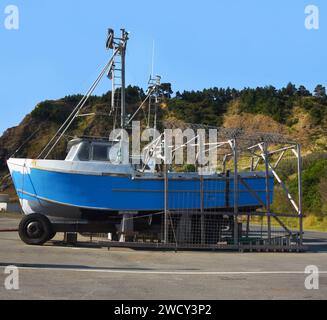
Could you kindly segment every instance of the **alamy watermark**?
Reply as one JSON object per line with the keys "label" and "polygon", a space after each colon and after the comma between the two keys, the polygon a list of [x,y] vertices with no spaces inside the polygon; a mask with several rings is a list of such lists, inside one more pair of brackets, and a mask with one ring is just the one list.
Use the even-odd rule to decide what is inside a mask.
{"label": "alamy watermark", "polygon": [[[117,141],[114,146],[110,149],[109,160],[113,164],[117,163],[128,164],[131,158],[133,165],[139,165],[143,164],[155,166],[166,165],[193,165],[199,168],[204,175],[215,174],[209,170],[217,164],[218,150],[222,147],[227,147],[232,153],[232,140],[222,143],[218,141],[219,130],[215,129],[206,130],[204,129],[199,129],[195,131],[192,129],[165,129],[163,134],[157,130],[153,129],[147,129],[141,132],[141,123],[135,120],[132,125],[132,133],[130,136],[127,131],[120,129],[113,130],[109,136],[111,141]],[[129,154],[132,149],[132,155]]]}
{"label": "alamy watermark", "polygon": [[319,7],[315,5],[307,5],[305,8],[305,15],[306,15],[304,24],[306,29],[309,30],[318,30],[319,28]]}
{"label": "alamy watermark", "polygon": [[305,280],[304,285],[307,290],[319,290],[319,270],[317,266],[311,265],[309,266],[307,266],[305,270],[305,274],[309,274],[308,275]]}
{"label": "alamy watermark", "polygon": [[15,5],[7,5],[4,10],[5,17],[4,20],[4,25],[5,29],[10,30],[18,30],[19,28],[19,8]]}
{"label": "alamy watermark", "polygon": [[[20,290],[19,275],[19,271],[18,267],[11,265],[12,266],[7,266],[4,270],[5,277],[4,282],[4,288],[7,290],[11,291],[16,290]],[[305,274],[307,275],[304,282],[304,286],[306,290],[318,290],[320,289],[319,284],[319,278],[320,274],[319,269],[316,265],[310,265],[305,268],[304,273]]]}
{"label": "alamy watermark", "polygon": [[19,271],[18,267],[14,266],[7,266],[4,271],[5,276],[4,285],[5,289],[8,290],[18,290],[20,289],[19,284]]}
{"label": "alamy watermark", "polygon": [[[10,4],[5,7],[4,13],[5,15],[4,23],[4,27],[8,30],[18,30],[19,28],[19,10],[18,6],[11,4]],[[311,4],[306,6],[304,12],[306,16],[305,19],[304,24],[306,29],[309,30],[318,30],[319,28],[319,7],[315,5]]]}

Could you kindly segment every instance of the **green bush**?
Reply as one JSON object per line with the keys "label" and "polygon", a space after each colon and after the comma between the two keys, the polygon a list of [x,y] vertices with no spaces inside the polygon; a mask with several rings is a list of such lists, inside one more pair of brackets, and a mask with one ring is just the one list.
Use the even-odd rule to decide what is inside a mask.
{"label": "green bush", "polygon": [[[320,159],[314,160],[306,166],[302,174],[303,203],[303,209],[305,213],[309,213],[313,214],[317,216],[321,216],[323,207],[322,195],[321,195],[319,186],[322,180],[327,178],[327,159]],[[298,178],[291,180],[289,184],[290,192],[296,195],[297,191]]]}
{"label": "green bush", "polygon": [[73,106],[63,102],[59,101],[60,102],[50,101],[45,101],[41,103],[32,111],[31,116],[33,116],[31,117],[40,121],[51,121],[59,124],[64,122],[72,111],[73,110]]}

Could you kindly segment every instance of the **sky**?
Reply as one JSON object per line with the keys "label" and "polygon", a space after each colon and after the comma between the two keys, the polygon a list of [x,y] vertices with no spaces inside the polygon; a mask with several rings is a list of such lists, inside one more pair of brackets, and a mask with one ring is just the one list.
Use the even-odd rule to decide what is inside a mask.
{"label": "sky", "polygon": [[[151,72],[153,46],[155,42],[154,74],[162,75],[162,82],[171,82],[174,91],[195,90],[212,87],[233,87],[238,89],[269,85],[279,88],[290,82],[305,86],[312,91],[317,84],[327,85],[327,0],[167,0],[163,1],[133,0],[0,0],[0,134],[7,128],[17,125],[40,102],[47,99],[57,99],[68,95],[86,92],[109,57],[109,52],[105,50],[107,28],[112,27],[118,32],[122,26],[130,32],[127,56],[127,83],[145,88]],[[305,26],[305,9],[310,4],[319,8],[319,29],[308,30]],[[5,25],[7,5],[16,5],[19,11],[19,30],[8,30]],[[100,95],[109,90],[111,83],[105,78],[95,93]]]}

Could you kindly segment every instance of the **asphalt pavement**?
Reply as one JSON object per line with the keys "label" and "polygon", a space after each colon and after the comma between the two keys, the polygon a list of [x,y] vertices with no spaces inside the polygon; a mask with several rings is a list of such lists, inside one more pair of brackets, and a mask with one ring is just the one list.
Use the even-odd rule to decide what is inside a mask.
{"label": "asphalt pavement", "polygon": [[[180,252],[140,251],[118,248],[114,249],[85,247],[68,247],[49,243],[44,246],[28,246],[22,243],[16,232],[0,233],[0,299],[125,299],[129,300],[138,299],[144,300],[161,299],[207,299],[211,300],[230,299],[327,299],[327,233],[307,232],[304,237],[309,249],[306,253],[249,253],[227,252]],[[18,267],[19,277],[19,290],[7,290],[5,286],[6,276],[5,269],[9,264]],[[313,265],[319,269],[318,283],[320,287],[316,290],[308,290],[305,286],[305,281],[308,276],[305,272],[306,268]],[[0,229],[17,227],[19,220],[10,217],[2,218],[0,220]]]}

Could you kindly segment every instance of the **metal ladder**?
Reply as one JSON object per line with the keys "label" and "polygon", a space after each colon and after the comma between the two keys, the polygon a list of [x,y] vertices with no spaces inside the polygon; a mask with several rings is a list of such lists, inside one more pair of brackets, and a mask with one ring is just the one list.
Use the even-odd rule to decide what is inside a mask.
{"label": "metal ladder", "polygon": [[122,63],[121,60],[121,56],[119,53],[115,58],[114,62],[111,69],[110,69],[108,73],[108,77],[112,82],[112,88],[111,105],[111,109],[110,114],[114,116],[114,128],[115,130],[119,109],[120,111],[121,105],[121,100],[122,78],[122,71],[121,67]]}
{"label": "metal ladder", "polygon": [[[147,127],[150,127],[151,123],[151,116],[152,114],[153,128],[156,129],[157,123],[157,119],[158,107],[162,101],[160,96],[159,95],[157,89],[149,98],[148,116],[147,123]],[[151,76],[148,84],[149,86],[148,90],[151,91],[152,87],[157,86],[159,87],[161,83],[161,77],[157,76],[153,78]]]}

